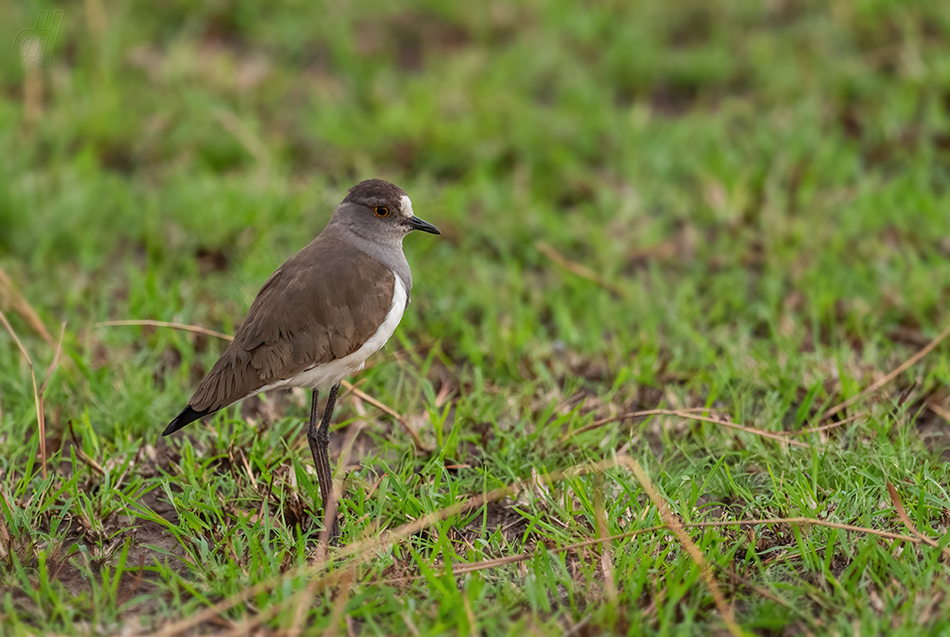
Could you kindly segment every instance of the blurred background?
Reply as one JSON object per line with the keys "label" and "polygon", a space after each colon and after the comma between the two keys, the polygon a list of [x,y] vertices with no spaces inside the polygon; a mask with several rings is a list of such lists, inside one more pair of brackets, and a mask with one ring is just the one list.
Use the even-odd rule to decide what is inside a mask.
{"label": "blurred background", "polygon": [[[115,564],[116,543],[135,537],[129,563],[153,564],[154,595],[140,612],[178,617],[203,606],[190,581],[218,600],[308,557],[297,540],[319,507],[299,429],[307,397],[273,397],[192,427],[170,443],[157,437],[225,346],[219,338],[159,327],[98,327],[104,321],[149,319],[233,333],[267,275],[319,233],[350,186],[366,177],[390,179],[411,194],[416,214],[442,228],[443,237],[409,235],[405,248],[414,273],[413,301],[394,339],[357,380],[361,389],[393,408],[435,453],[431,457],[387,415],[346,394],[336,422],[362,426],[346,473],[345,533],[372,535],[488,488],[624,453],[639,457],[683,517],[806,515],[901,530],[884,486],[897,483],[924,534],[945,534],[950,357],[942,346],[867,402],[858,422],[810,438],[811,451],[680,417],[615,421],[636,410],[710,407],[739,424],[785,433],[822,423],[822,412],[882,378],[950,324],[950,9],[935,0],[407,1],[48,2],[0,0],[0,308],[32,359],[41,385],[64,323],[63,354],[44,396],[47,455],[64,451],[46,483],[36,476],[37,420],[30,369],[16,341],[0,329],[0,495],[15,505],[0,518],[0,551],[29,564],[79,542],[101,564]],[[828,613],[850,635],[852,618],[872,615],[870,635],[899,616],[914,622],[948,598],[933,584],[938,554],[905,577],[911,556],[870,542],[859,552],[827,535],[770,534],[747,543],[727,534],[704,547],[719,564],[746,563],[756,581],[795,582],[808,627]],[[420,556],[399,563],[414,574],[452,544],[455,563],[589,540],[597,532],[625,533],[627,523],[655,524],[629,474],[617,471],[598,513],[576,481],[553,494],[460,522],[412,539]],[[608,633],[623,622],[668,630],[684,616],[721,627],[692,563],[663,537],[644,538],[636,550],[618,551],[619,607],[594,617],[590,626]],[[515,632],[524,608],[544,608],[551,590],[580,591],[551,634],[588,622],[587,605],[602,604],[599,569],[579,584],[564,565],[529,601],[487,576],[474,613]],[[390,597],[389,634],[408,634],[402,616],[439,632],[438,601],[458,592],[452,582]],[[70,629],[83,603],[26,601],[22,616],[55,618],[51,632]],[[736,583],[756,626],[775,628],[794,615]],[[248,511],[283,515],[278,540],[258,532]],[[468,598],[445,602],[462,627],[473,614]],[[249,552],[264,565],[240,572],[231,556]],[[773,549],[805,557],[763,568]],[[91,571],[71,580],[79,592],[98,581]],[[33,570],[9,589],[33,591]],[[356,600],[353,612],[376,612]]]}
{"label": "blurred background", "polygon": [[[406,247],[418,282],[401,331],[403,346],[439,347],[449,360],[484,371],[500,383],[584,376],[601,389],[629,379],[655,388],[670,380],[706,397],[748,382],[779,391],[799,390],[826,373],[859,380],[895,340],[918,344],[946,319],[950,264],[948,189],[950,146],[950,19],[939,3],[874,0],[740,2],[482,2],[302,2],[116,3],[90,0],[80,3],[5,2],[0,110],[0,265],[8,278],[3,308],[26,341],[39,337],[15,306],[26,298],[55,339],[55,324],[67,320],[67,340],[89,367],[68,372],[53,401],[72,413],[88,409],[105,428],[117,417],[150,429],[166,419],[222,345],[163,331],[92,327],[99,320],[166,319],[232,332],[265,276],[319,232],[350,184],[370,176],[390,179],[411,193],[418,214],[443,228],[442,240],[410,236]],[[26,376],[19,372],[4,383],[4,415],[31,409]],[[22,365],[13,343],[1,348],[5,375]]]}

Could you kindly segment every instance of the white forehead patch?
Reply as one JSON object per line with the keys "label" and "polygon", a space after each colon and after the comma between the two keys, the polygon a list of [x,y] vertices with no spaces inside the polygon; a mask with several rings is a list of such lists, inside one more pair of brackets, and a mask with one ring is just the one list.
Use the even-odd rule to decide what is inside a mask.
{"label": "white forehead patch", "polygon": [[413,216],[414,214],[411,201],[408,195],[402,195],[402,209],[406,216]]}

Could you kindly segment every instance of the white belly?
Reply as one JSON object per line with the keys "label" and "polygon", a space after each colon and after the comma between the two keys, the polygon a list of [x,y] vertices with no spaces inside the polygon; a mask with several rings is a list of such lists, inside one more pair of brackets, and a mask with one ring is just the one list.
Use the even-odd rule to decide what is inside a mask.
{"label": "white belly", "polygon": [[405,286],[399,276],[393,272],[395,278],[393,299],[389,312],[375,334],[356,351],[342,358],[326,363],[313,366],[293,377],[275,382],[259,389],[254,394],[280,388],[299,387],[312,389],[325,390],[337,384],[348,376],[362,369],[368,357],[383,347],[395,331],[407,306],[407,292]]}

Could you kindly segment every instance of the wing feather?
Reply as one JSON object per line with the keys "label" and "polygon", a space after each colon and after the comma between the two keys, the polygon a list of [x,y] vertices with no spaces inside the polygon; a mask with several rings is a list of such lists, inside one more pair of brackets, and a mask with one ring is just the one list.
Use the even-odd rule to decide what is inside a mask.
{"label": "wing feather", "polygon": [[394,274],[380,262],[342,242],[321,235],[269,277],[255,299],[235,338],[198,387],[189,404],[195,412],[210,413],[238,401],[267,385],[294,377],[309,367],[330,362],[353,353],[374,334],[391,308],[395,282]]}

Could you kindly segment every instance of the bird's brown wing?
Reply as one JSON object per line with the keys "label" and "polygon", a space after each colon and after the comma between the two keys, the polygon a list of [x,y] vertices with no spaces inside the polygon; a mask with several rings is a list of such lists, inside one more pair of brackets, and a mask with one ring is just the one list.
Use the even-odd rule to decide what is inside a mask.
{"label": "bird's brown wing", "polygon": [[369,256],[341,242],[323,241],[319,237],[271,275],[256,297],[235,338],[198,387],[189,404],[196,413],[211,413],[243,398],[267,385],[294,377],[312,365],[327,363],[353,353],[377,331],[391,308],[394,292],[395,276],[388,268]]}

